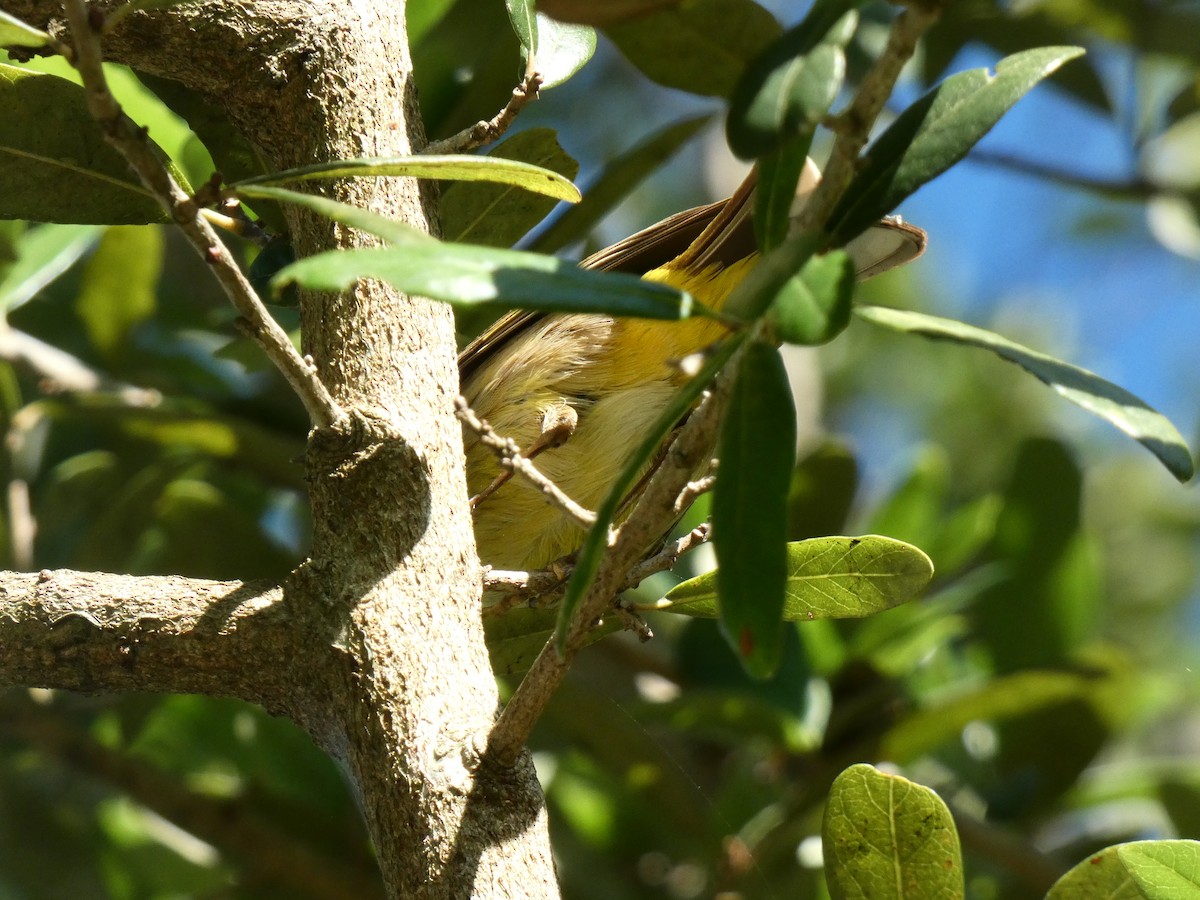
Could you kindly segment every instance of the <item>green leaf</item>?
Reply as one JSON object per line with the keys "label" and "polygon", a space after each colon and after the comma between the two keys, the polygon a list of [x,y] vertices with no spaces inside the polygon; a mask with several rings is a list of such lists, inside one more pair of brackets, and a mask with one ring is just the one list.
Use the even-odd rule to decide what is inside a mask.
{"label": "green leaf", "polygon": [[27,230],[15,241],[16,261],[0,270],[0,309],[11,311],[29,300],[68,269],[95,244],[103,232],[101,227],[90,225],[45,224]]}
{"label": "green leaf", "polygon": [[902,113],[867,151],[864,164],[833,212],[828,226],[836,245],[844,244],[896,207],[905,198],[964,157],[969,151],[1025,93],[1066,62],[1083,54],[1083,49],[1075,47],[1048,47],[1016,53],[998,62],[994,75],[981,68],[955,74]]}
{"label": "green leaf", "polygon": [[53,45],[53,39],[49,34],[38,29],[7,13],[0,11],[0,47],[39,47]]}
{"label": "green leaf", "polygon": [[537,16],[538,43],[535,68],[542,77],[541,89],[546,90],[564,83],[580,70],[593,56],[596,48],[596,34],[594,29],[585,25],[559,22],[539,12]]}
{"label": "green leaf", "polygon": [[844,330],[850,319],[856,276],[855,263],[845,251],[836,250],[827,254],[810,258],[798,274],[789,280],[772,305],[771,312],[775,335],[786,343],[808,345],[827,343]]}
{"label": "green leaf", "polygon": [[102,357],[111,362],[130,349],[127,340],[130,329],[153,314],[156,307],[156,291],[163,261],[163,235],[156,226],[115,226],[106,231],[83,273],[82,284],[75,306],[93,345]]}
{"label": "green leaf", "polygon": [[[787,544],[786,594],[782,616],[785,621],[802,621],[867,617],[910,601],[927,586],[933,575],[933,565],[928,556],[915,546],[887,537],[869,535],[861,537],[819,537]],[[671,589],[652,609],[706,618],[716,617],[718,609],[717,577],[714,571],[683,582]]]}
{"label": "green leaf", "polygon": [[[480,182],[454,182],[442,190],[441,203],[443,233],[447,241],[509,248],[542,220],[559,203],[555,199],[522,190],[511,185]],[[509,137],[490,151],[488,156],[521,161],[554,171],[571,180],[578,173],[579,165],[559,144],[554,129],[534,128]],[[575,209],[579,209],[589,201],[585,198]]]}
{"label": "green leaf", "polygon": [[337,201],[318,195],[306,194],[279,187],[254,184],[244,184],[232,189],[232,193],[239,198],[261,198],[283,203],[299,205],[330,219],[374,235],[390,243],[405,244],[416,242],[435,242],[434,238],[401,221],[391,219],[366,209]]}
{"label": "green leaf", "polygon": [[1194,475],[1194,465],[1185,441],[1170,421],[1132,394],[1091,372],[1030,349],[983,329],[960,322],[914,312],[875,306],[860,306],[855,309],[856,314],[870,322],[902,332],[916,334],[936,340],[946,340],[988,350],[1026,370],[1067,399],[1112,424],[1148,448],[1179,481],[1187,481]]}
{"label": "green leaf", "polygon": [[641,476],[645,465],[659,449],[665,439],[694,406],[702,394],[746,338],[746,332],[740,330],[727,338],[709,357],[701,371],[681,388],[647,433],[642,442],[630,456],[603,502],[596,511],[597,520],[588,533],[578,553],[575,567],[561,603],[555,635],[557,649],[562,652],[574,613],[593,580],[607,546],[609,529],[627,495]]}
{"label": "green leaf", "polygon": [[1111,846],[1084,859],[1056,882],[1046,896],[1046,900],[1189,900],[1200,895],[1200,842],[1189,840],[1158,840],[1132,842]]}
{"label": "green leaf", "polygon": [[600,175],[587,190],[581,203],[567,209],[533,244],[533,248],[541,252],[552,253],[586,237],[598,221],[629,195],[650,173],[659,167],[711,120],[712,115],[706,114],[674,123],[654,133],[630,150],[608,163]]}
{"label": "green leaf", "polygon": [[958,900],[964,896],[964,880],[961,852],[953,819],[944,802],[931,790],[899,776],[886,774],[866,764],[857,764],[842,772],[832,785],[826,806],[822,834],[827,879],[831,900],[907,900],[918,897],[928,900]]}
{"label": "green leaf", "polygon": [[845,71],[844,47],[853,35],[858,21],[858,15],[845,0],[825,0],[815,4],[804,20],[773,43],[752,63],[740,79],[731,97],[726,132],[730,147],[741,159],[752,160],[775,150],[795,136],[812,132],[828,110],[840,90]]}
{"label": "green leaf", "polygon": [[776,671],[782,644],[782,625],[788,578],[786,537],[788,517],[787,494],[795,459],[796,432],[795,407],[786,370],[776,347],[756,340],[749,345],[741,361],[722,427],[718,454],[721,464],[713,496],[713,525],[718,566],[716,575],[719,597],[719,619],[724,634],[750,674],[763,679]]}
{"label": "green leaf", "polygon": [[626,57],[650,79],[662,85],[702,95],[729,96],[749,62],[780,34],[780,26],[772,15],[752,0],[693,0],[607,26],[606,33]]}
{"label": "green leaf", "polygon": [[785,241],[791,226],[794,205],[797,199],[797,190],[808,159],[812,132],[797,136],[758,159],[758,179],[755,187],[754,210],[754,229],[759,250],[764,253],[773,250]]}
{"label": "green leaf", "polygon": [[567,261],[534,253],[444,243],[429,238],[408,240],[403,246],[333,251],[303,259],[284,269],[271,282],[277,293],[291,283],[308,289],[337,291],[346,289],[362,278],[374,278],[387,282],[402,291],[463,307],[521,308],[547,311],[590,312],[664,319],[682,319],[691,314],[695,304],[690,294],[660,283],[649,282],[628,274],[580,269]]}
{"label": "green leaf", "polygon": [[515,160],[467,155],[419,156],[342,160],[315,164],[249,178],[230,185],[234,190],[251,185],[276,185],[290,182],[355,177],[405,176],[460,181],[485,181],[509,184],[530,191],[570,202],[576,202],[581,198],[578,189],[567,179],[555,172]]}
{"label": "green leaf", "polygon": [[527,59],[531,53],[536,55],[538,47],[538,23],[535,13],[533,0],[504,0],[510,23],[521,47],[522,59]]}
{"label": "green leaf", "polygon": [[167,220],[166,212],[136,178],[121,155],[108,144],[87,108],[84,88],[62,78],[34,73],[12,66],[0,65],[0,217],[52,222],[91,224],[140,224]]}

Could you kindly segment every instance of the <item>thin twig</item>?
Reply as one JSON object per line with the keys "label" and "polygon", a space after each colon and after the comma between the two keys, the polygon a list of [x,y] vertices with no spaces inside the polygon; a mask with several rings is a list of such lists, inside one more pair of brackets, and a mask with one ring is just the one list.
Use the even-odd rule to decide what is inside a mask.
{"label": "thin twig", "polygon": [[849,185],[859,164],[860,153],[866,145],[872,127],[891,94],[899,74],[912,55],[921,36],[937,19],[941,10],[941,2],[916,3],[903,9],[893,22],[885,49],[864,78],[846,110],[829,122],[837,136],[822,178],[812,196],[800,212],[793,227],[796,232],[811,232],[824,225]]}
{"label": "thin twig", "polygon": [[680,493],[675,502],[674,509],[677,514],[682,514],[701,496],[713,489],[716,479],[715,471],[716,465],[716,459],[710,462],[710,473],[694,481],[689,482]]}
{"label": "thin twig", "polygon": [[678,432],[628,518],[610,539],[609,550],[601,562],[591,585],[582,599],[569,628],[563,652],[559,654],[553,638],[547,642],[500,715],[487,738],[486,757],[499,766],[514,766],[533,728],[571,665],[572,660],[599,619],[607,613],[640,556],[675,520],[673,503],[715,444],[720,421],[736,365],[729,366]]}
{"label": "thin twig", "polygon": [[625,589],[635,587],[650,576],[673,568],[684,554],[711,541],[711,523],[704,522],[676,540],[668,543],[662,550],[641,562],[631,570]]}
{"label": "thin twig", "polygon": [[430,143],[421,152],[428,155],[462,153],[495,141],[505,133],[522,109],[538,97],[538,90],[542,82],[542,76],[527,66],[527,71],[520,84],[514,88],[511,98],[502,110],[490,120],[482,120],[448,138]]}
{"label": "thin twig", "polygon": [[580,505],[559,488],[556,483],[538,470],[531,460],[525,457],[516,443],[511,439],[498,436],[486,421],[480,419],[464,398],[460,396],[455,401],[456,416],[470,429],[479,436],[480,442],[493,451],[499,460],[501,466],[519,475],[539,490],[546,499],[585,527],[589,527],[596,522],[596,514]]}
{"label": "thin twig", "polygon": [[290,383],[316,426],[328,426],[346,417],[316,373],[314,366],[299,355],[285,331],[273,319],[224,244],[191,200],[152,151],[145,130],[137,126],[124,112],[110,92],[102,66],[99,29],[103,27],[102,16],[92,21],[86,0],[64,0],[75,45],[75,65],[87,91],[89,109],[110,144],[122,154],[148,190],[156,197],[212,270],[245,323],[245,328]]}

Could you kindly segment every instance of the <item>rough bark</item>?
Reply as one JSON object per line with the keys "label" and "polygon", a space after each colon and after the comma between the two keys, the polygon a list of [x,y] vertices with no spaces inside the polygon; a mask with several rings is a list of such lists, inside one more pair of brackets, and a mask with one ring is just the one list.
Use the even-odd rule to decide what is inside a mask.
{"label": "rough bark", "polygon": [[[407,298],[380,284],[363,284],[347,294],[303,298],[304,340],[322,379],[349,416],[348,424],[311,434],[307,466],[315,529],[313,557],[281,591],[154,578],[117,581],[74,573],[0,576],[0,677],[12,683],[106,690],[191,690],[244,697],[292,717],[346,764],[355,780],[391,897],[532,897],[557,895],[541,795],[527,756],[510,769],[481,765],[478,755],[499,705],[479,620],[479,573],[466,506],[460,432],[451,412],[457,378],[451,315],[446,308]],[[273,164],[280,168],[326,159],[405,153],[424,142],[412,86],[402,2],[395,0],[222,0],[132,17],[106,44],[106,56],[181,82],[217,100]],[[364,180],[336,185],[334,195],[428,228],[433,220],[430,196],[409,179]],[[358,243],[359,235],[298,214],[290,221],[300,254]],[[1,9],[61,33],[58,2],[0,0]],[[54,646],[67,634],[67,652]]]}

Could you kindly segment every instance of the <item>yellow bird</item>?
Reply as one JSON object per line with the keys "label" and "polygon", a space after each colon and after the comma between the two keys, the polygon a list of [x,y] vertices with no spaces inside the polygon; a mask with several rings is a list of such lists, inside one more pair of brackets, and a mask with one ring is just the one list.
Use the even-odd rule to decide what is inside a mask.
{"label": "yellow bird", "polygon": [[[513,439],[540,470],[577,502],[593,510],[600,505],[624,464],[686,377],[677,362],[709,346],[726,332],[723,324],[711,318],[666,321],[587,314],[542,314],[519,312],[504,317],[465,349],[459,359],[462,393],[471,406],[499,435]],[[686,290],[704,305],[718,310],[758,260],[752,221],[755,175],[753,171],[730,199],[678,213],[582,261],[581,267],[633,273]],[[585,532],[580,524],[544,499],[539,491],[518,477],[508,480],[474,506],[475,532],[480,559],[496,569],[538,569],[579,547]],[[848,247],[863,279],[916,258],[925,250],[924,231],[890,218],[873,227]],[[468,486],[474,498],[492,486],[501,470],[495,456],[471,431],[464,431]],[[794,218],[819,182],[819,172],[810,159],[800,182],[792,210]]]}

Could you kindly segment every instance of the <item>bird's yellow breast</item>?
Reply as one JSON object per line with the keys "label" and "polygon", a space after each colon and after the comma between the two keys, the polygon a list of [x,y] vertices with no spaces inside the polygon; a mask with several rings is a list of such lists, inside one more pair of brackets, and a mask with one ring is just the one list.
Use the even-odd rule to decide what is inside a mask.
{"label": "bird's yellow breast", "polygon": [[[726,331],[715,319],[697,317],[679,322],[618,318],[596,315],[561,315],[542,318],[500,347],[463,385],[463,393],[475,411],[499,433],[526,449],[568,406],[577,418],[574,430],[562,446],[539,453],[535,465],[577,502],[593,510],[602,502],[630,452],[640,443],[684,379],[677,361],[708,346]],[[475,508],[475,533],[481,561],[501,569],[537,569],[576,548],[583,538],[583,527],[544,500],[539,491],[515,477]],[[701,304],[718,310],[753,261],[749,258],[724,269],[688,274],[664,266],[643,277],[687,289]],[[469,490],[473,496],[486,488],[500,471],[495,456],[470,433],[465,434]]]}

